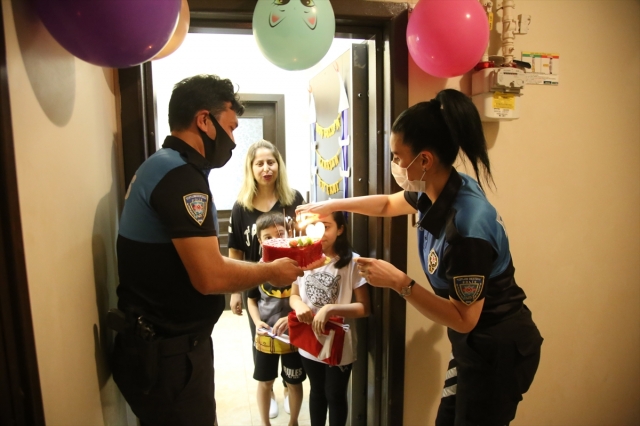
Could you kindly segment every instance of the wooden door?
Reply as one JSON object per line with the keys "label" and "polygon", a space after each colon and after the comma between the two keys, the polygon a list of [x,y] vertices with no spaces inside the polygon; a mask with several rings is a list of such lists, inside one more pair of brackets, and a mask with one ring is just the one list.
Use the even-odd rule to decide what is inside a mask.
{"label": "wooden door", "polygon": [[[275,144],[286,163],[286,151],[284,127],[284,95],[278,94],[240,94],[241,100],[245,107],[245,112],[239,119],[238,129],[233,133],[237,145],[233,152],[233,156],[229,163],[220,169],[212,170],[209,177],[212,191],[218,212],[218,217],[220,233],[219,238],[221,254],[228,257],[228,228],[231,209],[236,199],[244,177],[244,168],[247,150],[250,145],[263,138]],[[220,182],[226,183],[221,187]]]}

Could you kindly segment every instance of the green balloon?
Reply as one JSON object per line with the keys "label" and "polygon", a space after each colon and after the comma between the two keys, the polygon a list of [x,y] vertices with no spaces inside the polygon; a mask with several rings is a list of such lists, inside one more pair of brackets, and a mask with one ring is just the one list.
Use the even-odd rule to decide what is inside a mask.
{"label": "green balloon", "polygon": [[318,63],[329,50],[335,34],[335,16],[329,0],[258,0],[253,17],[253,33],[259,48],[265,57],[275,65],[286,70],[301,70],[309,68]]}

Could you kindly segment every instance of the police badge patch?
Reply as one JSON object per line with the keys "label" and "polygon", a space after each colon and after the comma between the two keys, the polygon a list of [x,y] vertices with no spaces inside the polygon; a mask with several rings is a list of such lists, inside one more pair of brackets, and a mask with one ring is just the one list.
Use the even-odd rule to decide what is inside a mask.
{"label": "police badge patch", "polygon": [[427,261],[428,265],[428,273],[433,274],[437,268],[439,260],[437,255],[434,249],[430,249],[432,250],[429,252]]}
{"label": "police badge patch", "polygon": [[208,203],[208,195],[201,193],[193,193],[187,195],[183,197],[186,209],[190,216],[201,226],[204,221],[207,215]]}
{"label": "police badge patch", "polygon": [[466,275],[464,276],[458,276],[453,278],[453,282],[456,293],[462,302],[469,305],[476,301],[480,295],[482,291],[484,283],[484,276],[474,275]]}

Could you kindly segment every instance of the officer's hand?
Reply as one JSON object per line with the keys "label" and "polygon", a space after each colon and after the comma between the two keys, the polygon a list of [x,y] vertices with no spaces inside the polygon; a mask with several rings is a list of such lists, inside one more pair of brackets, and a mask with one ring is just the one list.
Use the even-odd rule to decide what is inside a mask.
{"label": "officer's hand", "polygon": [[359,257],[353,259],[357,266],[359,275],[366,279],[370,285],[377,287],[391,288],[399,292],[398,285],[406,285],[407,276],[401,271],[391,264],[383,260],[371,258]]}
{"label": "officer's hand", "polygon": [[300,205],[296,207],[296,219],[301,229],[304,229],[308,224],[320,219],[318,218],[330,215],[334,211],[332,200],[327,200],[320,202],[312,203]]}
{"label": "officer's hand", "polygon": [[272,276],[269,280],[269,283],[277,287],[285,287],[291,285],[299,277],[304,275],[303,270],[299,267],[297,262],[288,258],[281,258],[269,263],[272,269]]}
{"label": "officer's hand", "polygon": [[237,315],[242,316],[242,309],[243,305],[242,300],[241,293],[232,293],[230,299],[230,309],[233,314]]}

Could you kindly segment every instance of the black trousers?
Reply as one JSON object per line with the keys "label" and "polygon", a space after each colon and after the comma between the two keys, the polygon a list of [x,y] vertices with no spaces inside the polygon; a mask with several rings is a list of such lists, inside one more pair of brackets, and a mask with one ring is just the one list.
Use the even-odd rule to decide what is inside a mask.
{"label": "black trousers", "polygon": [[449,329],[448,333],[452,346],[452,358],[449,364],[441,401],[436,418],[436,426],[506,426],[515,418],[517,406],[522,399],[522,395],[527,392],[534,378],[540,359],[540,347],[543,339],[531,318],[531,313],[525,306],[520,313],[509,319],[491,327],[478,329],[466,334],[461,334]]}
{"label": "black trousers", "polygon": [[206,426],[214,426],[216,422],[216,413],[212,342],[209,336],[201,339],[187,352],[165,356],[160,354],[158,359],[157,380],[150,390],[141,385],[139,349],[132,340],[119,333],[116,338],[112,362],[113,377],[123,395],[143,426],[183,425]]}
{"label": "black trousers", "polygon": [[352,364],[341,366],[334,366],[311,360],[301,356],[302,364],[310,382],[309,410],[310,414],[311,426],[322,426],[326,425],[327,409],[329,413],[329,426],[345,426],[348,416],[348,407],[347,390],[352,368]]}

